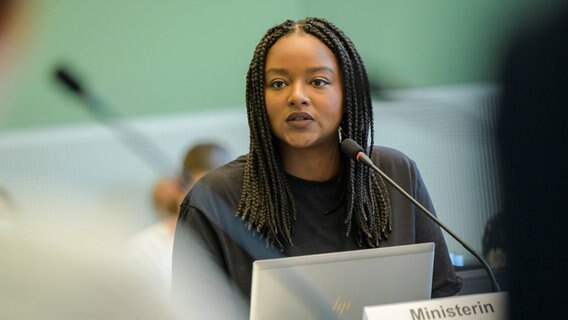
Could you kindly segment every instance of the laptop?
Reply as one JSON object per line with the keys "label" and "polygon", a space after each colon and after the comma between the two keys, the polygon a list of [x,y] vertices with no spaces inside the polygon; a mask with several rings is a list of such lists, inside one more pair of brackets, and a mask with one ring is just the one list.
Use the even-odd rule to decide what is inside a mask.
{"label": "laptop", "polygon": [[362,319],[364,306],[429,299],[431,294],[434,254],[434,242],[408,245],[291,257],[254,261],[253,268],[250,314],[250,320],[309,319]]}

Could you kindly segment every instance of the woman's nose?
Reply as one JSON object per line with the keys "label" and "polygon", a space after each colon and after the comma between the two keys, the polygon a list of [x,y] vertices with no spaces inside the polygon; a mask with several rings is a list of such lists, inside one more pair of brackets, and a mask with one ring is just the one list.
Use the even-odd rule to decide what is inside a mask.
{"label": "woman's nose", "polygon": [[293,84],[291,88],[292,89],[289,96],[288,101],[288,105],[291,106],[305,106],[309,104],[309,99],[307,93],[305,89],[306,89],[304,84]]}

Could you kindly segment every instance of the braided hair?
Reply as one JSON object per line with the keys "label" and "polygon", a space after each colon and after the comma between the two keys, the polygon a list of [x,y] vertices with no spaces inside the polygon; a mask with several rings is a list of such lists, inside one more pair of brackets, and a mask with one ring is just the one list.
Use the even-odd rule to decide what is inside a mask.
{"label": "braided hair", "polygon": [[[294,32],[305,32],[318,38],[332,51],[338,60],[344,87],[344,113],[340,126],[340,135],[352,138],[365,148],[368,154],[372,151],[374,130],[373,125],[373,112],[367,75],[363,62],[351,40],[336,26],[322,18],[307,18],[296,22],[288,20],[269,29],[256,47],[246,78],[246,100],[248,123],[250,132],[249,153],[244,172],[242,194],[236,214],[249,225],[265,237],[268,243],[275,244],[283,251],[285,244],[292,244],[292,238],[296,213],[295,203],[287,184],[286,178],[278,151],[276,138],[271,133],[265,105],[264,90],[264,80],[266,58],[269,50],[281,37]],[[386,187],[382,178],[365,166],[357,165],[352,161],[344,161],[342,167],[347,207],[345,221],[347,237],[353,229],[359,247],[378,247],[381,240],[386,239],[391,230],[391,209]]]}

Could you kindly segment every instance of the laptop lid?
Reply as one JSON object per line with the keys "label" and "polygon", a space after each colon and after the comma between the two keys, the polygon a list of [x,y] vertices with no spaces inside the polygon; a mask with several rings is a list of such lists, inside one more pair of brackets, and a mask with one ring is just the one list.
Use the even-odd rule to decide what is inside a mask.
{"label": "laptop lid", "polygon": [[250,316],[250,320],[269,319],[362,319],[364,306],[426,299],[430,299],[433,271],[434,243],[423,243],[409,245],[291,257],[255,261],[253,265]]}

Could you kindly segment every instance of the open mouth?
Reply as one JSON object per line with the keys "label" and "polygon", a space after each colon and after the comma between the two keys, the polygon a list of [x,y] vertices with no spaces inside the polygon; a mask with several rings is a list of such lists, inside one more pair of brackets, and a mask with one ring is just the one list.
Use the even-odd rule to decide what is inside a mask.
{"label": "open mouth", "polygon": [[314,120],[312,116],[310,114],[303,112],[295,112],[291,114],[286,118],[286,121],[301,121]]}

